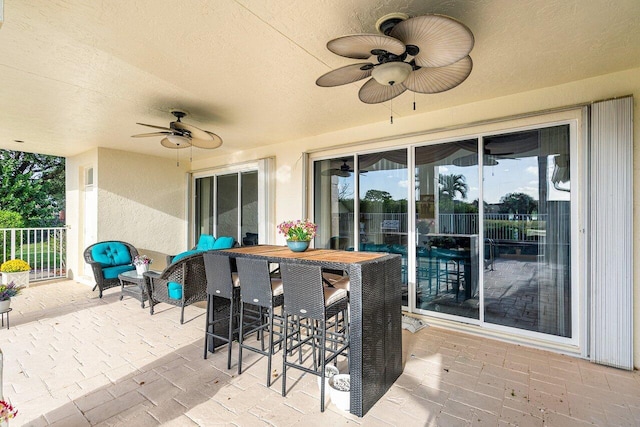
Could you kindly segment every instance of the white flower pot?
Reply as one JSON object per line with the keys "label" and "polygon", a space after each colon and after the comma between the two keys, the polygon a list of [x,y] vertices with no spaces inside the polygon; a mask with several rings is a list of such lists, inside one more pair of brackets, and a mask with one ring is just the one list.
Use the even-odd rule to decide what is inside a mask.
{"label": "white flower pot", "polygon": [[336,374],[329,381],[331,402],[339,409],[349,412],[350,408],[350,374]]}
{"label": "white flower pot", "polygon": [[0,301],[0,312],[2,312],[7,311],[10,307],[11,299],[6,300]]}
{"label": "white flower pot", "polygon": [[145,272],[148,272],[149,270],[149,264],[143,264],[141,265],[136,265],[136,270],[139,275],[141,275]]}
{"label": "white flower pot", "polygon": [[[325,370],[325,391],[324,389],[325,397],[325,404],[330,398],[330,392],[329,379],[335,375],[339,374],[338,368],[330,364],[331,365],[326,365]],[[321,379],[318,375],[317,381],[319,390],[321,391]]]}
{"label": "white flower pot", "polygon": [[16,286],[20,286],[29,287],[29,271],[25,271],[23,272],[14,272],[12,273],[2,272],[2,284],[7,284],[13,281]]}

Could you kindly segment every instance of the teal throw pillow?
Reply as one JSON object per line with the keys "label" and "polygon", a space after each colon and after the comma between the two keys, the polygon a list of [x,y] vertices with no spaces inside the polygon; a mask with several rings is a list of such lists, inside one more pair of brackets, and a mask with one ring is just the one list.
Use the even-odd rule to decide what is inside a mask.
{"label": "teal throw pillow", "polygon": [[212,248],[210,248],[216,250],[221,249],[228,249],[232,248],[235,242],[235,238],[228,236],[222,236],[217,238]]}
{"label": "teal throw pillow", "polygon": [[214,249],[216,239],[214,236],[206,234],[201,234],[199,238],[199,240],[196,246],[196,249],[202,251],[206,251]]}

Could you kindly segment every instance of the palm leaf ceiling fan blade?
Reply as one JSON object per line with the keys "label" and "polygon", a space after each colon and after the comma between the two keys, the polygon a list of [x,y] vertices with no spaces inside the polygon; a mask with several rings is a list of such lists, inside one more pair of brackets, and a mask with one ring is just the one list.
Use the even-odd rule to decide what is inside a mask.
{"label": "palm leaf ceiling fan blade", "polygon": [[365,83],[361,88],[358,95],[361,101],[368,104],[374,104],[384,102],[396,97],[404,92],[407,88],[402,84],[397,84],[392,86],[382,85],[372,78]]}
{"label": "palm leaf ceiling fan blade", "polygon": [[473,67],[473,63],[470,57],[468,56],[453,64],[442,67],[435,67],[431,68],[427,67],[420,68],[411,73],[403,83],[406,88],[414,92],[430,94],[443,92],[451,89],[462,83],[470,74]]}
{"label": "palm leaf ceiling fan blade", "polygon": [[412,18],[398,23],[390,32],[391,37],[399,39],[406,45],[418,46],[419,52],[414,57],[416,64],[422,67],[443,67],[457,62],[469,54],[474,45],[474,37],[471,31],[463,24],[447,16],[431,14]]}
{"label": "palm leaf ceiling fan blade", "polygon": [[356,34],[340,37],[332,40],[327,43],[327,48],[332,52],[338,55],[355,59],[367,59],[373,55],[372,50],[382,50],[397,55],[402,55],[405,51],[405,45],[399,40],[395,38],[380,34]]}
{"label": "palm leaf ceiling fan blade", "polygon": [[163,130],[165,132],[158,132],[134,135],[131,137],[165,136],[161,141],[161,145],[167,148],[174,149],[180,149],[193,146],[205,149],[212,149],[220,147],[223,141],[219,136],[212,132],[204,130],[192,125],[181,122],[181,118],[186,117],[186,112],[175,110],[170,112],[177,120],[170,123],[170,128],[140,123],[136,124]]}
{"label": "palm leaf ceiling fan blade", "polygon": [[192,138],[199,139],[205,141],[210,141],[214,138],[206,131],[202,130],[192,125],[177,121],[171,123],[172,128],[182,131],[188,131],[191,137]]}
{"label": "palm leaf ceiling fan blade", "polygon": [[156,132],[146,133],[133,135],[130,137],[136,138],[145,137],[164,136],[172,134],[173,133],[169,131],[165,131],[163,132]]}
{"label": "palm leaf ceiling fan blade", "polygon": [[173,129],[162,126],[159,126],[142,123],[136,123],[136,124],[153,128],[158,129],[160,129],[168,131],[173,131],[171,130]]}
{"label": "palm leaf ceiling fan blade", "polygon": [[219,136],[213,133],[208,131],[204,131],[210,136],[211,139],[205,140],[198,138],[191,138],[191,144],[198,148],[209,149],[213,149],[217,148],[221,146],[223,141]]}
{"label": "palm leaf ceiling fan blade", "polygon": [[358,63],[345,66],[331,71],[323,75],[316,80],[316,85],[323,87],[332,87],[355,82],[371,76],[371,73],[374,67],[372,63]]}

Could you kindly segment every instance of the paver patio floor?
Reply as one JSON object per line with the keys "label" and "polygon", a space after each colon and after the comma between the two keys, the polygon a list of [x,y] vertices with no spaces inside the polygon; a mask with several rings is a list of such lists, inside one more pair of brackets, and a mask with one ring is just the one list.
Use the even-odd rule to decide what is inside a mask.
{"label": "paver patio floor", "polygon": [[249,352],[243,354],[243,374],[238,377],[235,344],[232,370],[226,370],[226,351],[219,351],[203,360],[204,304],[185,309],[185,324],[179,325],[179,308],[160,303],[153,316],[134,299],[119,300],[119,289],[107,290],[102,300],[86,286],[69,280],[30,287],[12,301],[11,328],[0,330],[0,347],[4,354],[4,393],[19,410],[19,415],[9,425],[55,426],[118,425],[135,426],[158,425],[189,426],[235,425],[242,426],[327,426],[342,425],[389,426],[585,426],[592,425],[629,426],[640,425],[640,374],[597,365],[583,360],[429,326],[414,334],[403,330],[404,372],[383,398],[362,418],[350,415],[329,404],[323,414],[319,409],[319,392],[315,377],[293,370],[288,371],[288,395],[281,397],[281,352],[275,356],[274,380],[270,388],[266,387],[266,359]]}

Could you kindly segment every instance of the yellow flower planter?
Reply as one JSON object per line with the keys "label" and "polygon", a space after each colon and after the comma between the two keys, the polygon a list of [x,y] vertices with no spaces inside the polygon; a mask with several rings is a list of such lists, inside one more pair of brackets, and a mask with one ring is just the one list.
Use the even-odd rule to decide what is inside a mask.
{"label": "yellow flower planter", "polygon": [[16,272],[10,273],[2,272],[2,284],[8,284],[13,281],[16,286],[22,286],[29,287],[29,271],[24,271],[22,272]]}

